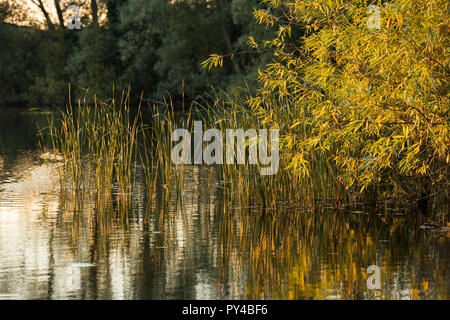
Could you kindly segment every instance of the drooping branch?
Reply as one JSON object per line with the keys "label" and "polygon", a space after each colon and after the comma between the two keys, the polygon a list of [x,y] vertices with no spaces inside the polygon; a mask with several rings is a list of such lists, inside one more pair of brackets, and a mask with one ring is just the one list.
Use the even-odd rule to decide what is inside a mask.
{"label": "drooping branch", "polygon": [[91,11],[93,19],[93,23],[94,25],[98,25],[98,8],[97,1],[95,0],[91,0]]}

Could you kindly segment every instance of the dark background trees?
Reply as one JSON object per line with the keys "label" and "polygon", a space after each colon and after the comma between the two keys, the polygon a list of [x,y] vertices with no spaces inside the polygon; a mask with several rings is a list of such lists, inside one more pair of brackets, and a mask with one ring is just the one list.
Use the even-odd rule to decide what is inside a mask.
{"label": "dark background trees", "polygon": [[[224,89],[244,85],[247,80],[256,78],[258,67],[262,67],[270,56],[248,52],[236,55],[232,60],[226,61],[223,70],[203,71],[200,64],[211,53],[231,54],[248,50],[247,40],[249,35],[262,40],[270,31],[254,23],[252,14],[258,0],[189,0],[179,1],[157,0],[87,0],[79,1],[57,0],[24,0],[20,1],[0,0],[0,105],[16,104],[63,105],[67,102],[69,83],[73,96],[82,96],[87,88],[92,93],[105,97],[111,96],[113,87],[118,91],[131,87],[133,98],[138,99],[143,92],[145,98],[151,100],[159,99],[168,94],[175,100],[184,95],[185,99],[195,99],[215,87]],[[81,30],[68,30],[66,21],[74,13],[67,10],[72,3],[81,7]],[[35,8],[39,16],[31,17],[32,23],[23,24],[26,14],[23,3],[27,2]]]}

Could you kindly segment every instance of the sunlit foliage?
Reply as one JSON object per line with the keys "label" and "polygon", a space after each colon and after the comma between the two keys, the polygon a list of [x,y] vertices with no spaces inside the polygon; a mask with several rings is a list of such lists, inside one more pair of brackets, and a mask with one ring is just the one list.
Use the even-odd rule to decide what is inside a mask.
{"label": "sunlit foliage", "polygon": [[[448,185],[449,151],[449,94],[448,89],[449,67],[449,22],[447,1],[426,1],[398,0],[387,3],[356,0],[275,1],[263,0],[269,9],[254,11],[258,22],[277,29],[277,36],[263,45],[273,48],[274,61],[258,76],[263,88],[258,95],[250,100],[250,104],[261,112],[265,122],[284,127],[283,147],[291,158],[289,167],[303,176],[308,176],[314,153],[324,153],[339,170],[338,180],[346,187],[362,191],[373,184],[390,183],[400,192],[406,192],[413,181],[418,182],[418,192],[429,194],[431,185],[441,182]],[[367,12],[370,5],[378,5],[380,16],[379,28],[373,28],[371,14]],[[298,29],[304,30],[305,36],[294,38],[291,34]],[[283,115],[293,110],[296,116],[288,118]]]}

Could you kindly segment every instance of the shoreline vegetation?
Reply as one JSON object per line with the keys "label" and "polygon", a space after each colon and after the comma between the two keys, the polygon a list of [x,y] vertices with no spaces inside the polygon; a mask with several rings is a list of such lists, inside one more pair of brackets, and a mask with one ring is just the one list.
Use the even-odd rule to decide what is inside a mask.
{"label": "shoreline vegetation", "polygon": [[[300,1],[285,2],[264,0],[261,8],[253,12],[257,22],[268,28],[279,26],[272,39],[259,42],[250,36],[249,43],[252,48],[264,52],[271,51],[273,62],[258,72],[258,91],[234,88],[192,103],[187,109],[183,99],[181,111],[175,113],[172,101],[168,98],[165,107],[150,106],[151,121],[145,123],[140,112],[144,107],[140,103],[136,117],[129,118],[130,92],[123,94],[121,103],[117,98],[106,104],[95,98],[92,108],[88,99],[79,105],[76,117],[71,106],[63,116],[62,131],[53,133],[55,150],[63,154],[76,190],[84,179],[84,148],[88,148],[88,166],[93,168],[96,189],[117,187],[121,193],[131,186],[136,161],[142,168],[149,192],[160,186],[174,185],[176,195],[183,178],[184,166],[174,167],[170,162],[170,151],[174,147],[169,135],[178,127],[192,131],[193,120],[202,120],[207,127],[217,128],[223,132],[227,129],[280,129],[280,171],[275,177],[260,177],[256,172],[258,166],[240,165],[218,165],[218,179],[228,185],[225,189],[243,205],[250,203],[276,208],[280,201],[292,202],[330,198],[336,207],[359,201],[373,204],[385,201],[405,201],[412,204],[411,211],[425,216],[431,211],[446,221],[449,207],[449,183],[450,145],[448,86],[450,54],[445,48],[449,45],[447,3],[443,1],[416,3],[412,1],[396,1],[380,8],[384,23],[377,29],[368,28],[366,8],[359,2]],[[211,54],[202,64],[203,69],[219,71],[234,59],[234,55]]]}
{"label": "shoreline vegetation", "polygon": [[[0,296],[28,299],[322,299],[449,299],[450,199],[450,25],[448,0],[9,0],[0,0],[0,250]],[[68,30],[69,5],[79,5],[81,30]],[[42,20],[25,26],[27,2],[33,3]],[[261,168],[278,168],[275,175],[263,175]],[[228,152],[232,139],[234,147],[234,163]],[[244,164],[236,164],[239,157],[243,145]],[[209,160],[223,156],[221,165]],[[192,162],[183,161],[187,149]]]}
{"label": "shoreline vegetation", "polygon": [[[179,198],[186,166],[172,166],[170,153],[174,145],[170,138],[174,129],[183,128],[192,132],[194,120],[202,120],[206,128],[229,129],[280,129],[280,170],[274,177],[260,177],[258,165],[214,165],[214,172],[231,201],[238,201],[242,205],[256,203],[265,208],[276,208],[279,204],[327,199],[337,208],[361,201],[373,205],[389,201],[409,202],[412,213],[426,216],[430,212],[446,223],[449,208],[450,126],[448,78],[450,70],[448,3],[444,0],[430,1],[396,0],[368,9],[368,2],[360,0],[338,1],[314,0],[210,1],[179,2],[130,0],[126,1],[107,1],[83,17],[82,30],[75,32],[68,30],[61,19],[59,26],[47,20],[46,30],[30,27],[10,27],[8,18],[17,15],[15,7],[6,5],[6,14],[0,16],[0,41],[7,44],[0,79],[8,79],[0,89],[0,103],[16,103],[20,102],[63,105],[71,101],[58,120],[50,120],[50,142],[42,131],[43,145],[64,159],[60,174],[62,189],[83,193],[86,187],[97,193],[130,195],[135,179],[143,179],[150,194],[160,187]],[[104,21],[100,21],[98,10],[103,10]],[[70,82],[71,92],[65,89]]]}
{"label": "shoreline vegetation", "polygon": [[[436,188],[433,194],[426,198],[426,208],[421,208],[420,196],[416,194],[395,194],[390,184],[380,185],[361,191],[356,188],[345,188],[339,178],[342,173],[333,163],[329,154],[321,153],[316,155],[308,169],[310,173],[305,176],[288,168],[293,155],[280,148],[280,170],[275,176],[260,176],[260,165],[243,164],[201,165],[174,165],[171,161],[171,151],[178,142],[171,140],[171,133],[178,128],[183,128],[192,133],[194,120],[201,120],[206,128],[215,128],[222,132],[229,128],[258,129],[265,127],[262,119],[250,108],[244,105],[238,96],[228,96],[227,100],[217,99],[214,105],[193,103],[183,111],[176,111],[169,102],[162,108],[151,104],[141,105],[137,108],[130,108],[129,93],[123,92],[120,100],[111,99],[108,103],[96,100],[93,105],[80,101],[76,107],[69,104],[67,110],[60,111],[60,122],[49,118],[49,127],[41,131],[42,153],[52,155],[45,161],[62,163],[59,168],[61,193],[67,197],[79,198],[96,196],[99,207],[108,206],[112,199],[126,213],[132,205],[136,182],[145,187],[149,203],[156,201],[175,201],[182,206],[183,199],[182,192],[186,178],[186,171],[191,172],[196,166],[200,170],[209,170],[210,179],[205,183],[210,184],[217,180],[225,204],[230,207],[259,207],[262,214],[277,215],[288,208],[298,206],[314,210],[323,206],[331,206],[336,210],[347,210],[364,205],[369,212],[388,212],[388,208],[409,206],[411,215],[419,216],[438,225],[448,225],[448,203],[445,199],[447,190]],[[248,159],[248,143],[247,139],[246,161]]]}

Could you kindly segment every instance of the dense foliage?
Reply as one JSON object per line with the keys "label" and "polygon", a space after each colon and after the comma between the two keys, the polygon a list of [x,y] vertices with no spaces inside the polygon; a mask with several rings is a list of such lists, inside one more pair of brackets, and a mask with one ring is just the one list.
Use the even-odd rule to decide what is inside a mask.
{"label": "dense foliage", "polygon": [[[17,102],[61,105],[67,101],[68,87],[70,82],[73,95],[82,96],[86,87],[100,96],[106,97],[111,96],[113,83],[117,91],[131,86],[134,98],[138,99],[143,91],[146,99],[158,99],[169,93],[175,100],[183,95],[188,99],[194,99],[216,86],[224,89],[244,85],[247,80],[256,78],[258,67],[262,67],[269,56],[251,52],[237,56],[232,62],[227,62],[222,71],[206,72],[199,65],[212,52],[233,53],[247,51],[247,38],[251,33],[258,39],[264,39],[271,31],[254,23],[251,13],[258,4],[258,0],[198,0],[180,1],[158,0],[112,0],[54,1],[55,5],[63,14],[61,22],[52,17],[43,25],[20,26],[10,23],[20,21],[21,13],[11,7],[14,1],[0,0],[0,82],[7,85],[0,90],[0,104]],[[66,25],[71,13],[67,9],[72,3],[81,6],[81,30],[69,30]],[[55,9],[52,2],[43,2],[42,16]]]}
{"label": "dense foliage", "polygon": [[[259,78],[259,85],[249,81],[251,90],[258,88],[246,105],[254,109],[260,124],[281,128],[283,162],[300,178],[317,180],[315,173],[319,170],[325,186],[330,180],[347,190],[366,191],[388,185],[401,194],[412,194],[422,199],[438,193],[447,196],[448,182],[450,157],[449,152],[449,8],[446,0],[394,0],[390,2],[359,0],[213,0],[209,1],[199,0],[90,0],[78,1],[88,9],[83,11],[82,30],[67,30],[61,18],[58,26],[47,18],[45,31],[35,26],[25,27],[4,23],[20,16],[16,7],[6,4],[12,1],[2,0],[0,8],[0,104],[19,102],[62,105],[67,101],[67,83],[71,84],[73,96],[81,96],[86,88],[100,96],[110,97],[113,83],[117,91],[131,86],[131,98],[137,100],[141,95],[150,100],[158,99],[168,93],[174,98],[196,99],[214,86],[229,90],[248,85],[247,80]],[[64,11],[72,1],[54,1],[57,11]]]}
{"label": "dense foliage", "polygon": [[[334,0],[296,1],[263,0],[269,9],[256,11],[255,15],[259,22],[277,28],[277,36],[264,45],[273,48],[275,61],[262,71],[259,78],[263,88],[249,103],[259,111],[265,122],[284,129],[283,146],[291,160],[290,167],[302,176],[308,176],[318,154],[327,156],[330,164],[338,169],[338,180],[346,187],[361,191],[370,186],[389,183],[400,193],[417,194],[427,198],[438,184],[447,192],[450,160],[449,149],[450,140],[449,123],[449,72],[450,68],[448,2],[444,0],[430,1],[396,0],[388,3],[358,0]],[[304,30],[305,35],[297,38],[292,35],[295,29]],[[379,14],[380,20],[378,26],[372,21],[374,12]],[[369,5],[378,4],[375,10]]]}

